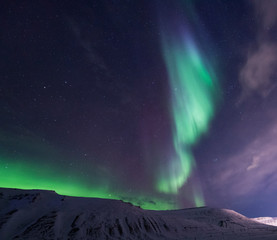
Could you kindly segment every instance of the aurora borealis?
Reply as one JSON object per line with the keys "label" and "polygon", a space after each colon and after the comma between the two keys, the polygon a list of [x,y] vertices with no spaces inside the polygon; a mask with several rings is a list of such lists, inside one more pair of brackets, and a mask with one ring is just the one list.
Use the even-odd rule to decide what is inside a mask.
{"label": "aurora borealis", "polygon": [[38,1],[34,3],[6,1],[0,10],[0,24],[2,57],[0,61],[0,187],[53,190],[63,195],[120,199],[148,209],[164,210],[207,205],[215,207],[232,209],[248,216],[277,216],[276,200],[276,125],[277,121],[276,98],[276,34],[277,30],[276,3],[272,0],[216,1],[212,3],[204,0],[148,1],[97,1],[85,0],[68,3],[63,1],[53,2]]}
{"label": "aurora borealis", "polygon": [[209,69],[214,70],[206,64],[208,61],[202,57],[189,32],[184,31],[175,37],[170,34],[164,33],[162,38],[163,52],[168,72],[170,83],[172,107],[173,131],[173,138],[175,153],[165,171],[168,171],[168,177],[162,178],[159,182],[158,189],[163,192],[178,193],[178,189],[182,187],[190,176],[195,166],[195,162],[191,152],[191,148],[208,129],[209,123],[214,114],[216,94],[218,94],[217,86],[218,84],[215,74]]}
{"label": "aurora borealis", "polygon": [[[109,187],[107,183],[101,183],[101,185],[89,185],[87,180],[79,176],[74,176],[62,175],[62,170],[59,170],[59,174],[53,172],[53,167],[47,165],[42,167],[27,164],[22,160],[13,161],[7,158],[6,162],[2,160],[1,161],[0,175],[1,187],[9,188],[32,189],[53,190],[62,195],[80,197],[91,197],[111,199],[122,199],[128,202],[128,198],[124,197],[124,194],[120,194],[120,192],[114,192]],[[149,209],[160,210],[174,208],[174,205],[166,202],[161,199],[155,198],[151,201],[144,200],[144,196],[141,195],[131,199],[132,203],[140,206],[145,209]]]}

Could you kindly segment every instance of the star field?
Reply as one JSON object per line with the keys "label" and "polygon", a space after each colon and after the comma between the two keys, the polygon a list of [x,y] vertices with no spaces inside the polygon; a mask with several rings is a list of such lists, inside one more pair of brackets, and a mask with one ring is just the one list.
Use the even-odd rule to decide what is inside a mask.
{"label": "star field", "polygon": [[251,217],[267,215],[276,216],[277,210],[273,200],[276,196],[276,131],[277,113],[276,109],[277,25],[277,6],[274,0],[213,1],[212,3],[200,0],[170,1],[85,1],[66,2],[25,1],[4,3],[0,11],[0,42],[2,57],[0,61],[0,187],[32,189],[36,188],[52,190],[64,195],[121,199],[148,209],[172,209],[207,205],[233,209]]}

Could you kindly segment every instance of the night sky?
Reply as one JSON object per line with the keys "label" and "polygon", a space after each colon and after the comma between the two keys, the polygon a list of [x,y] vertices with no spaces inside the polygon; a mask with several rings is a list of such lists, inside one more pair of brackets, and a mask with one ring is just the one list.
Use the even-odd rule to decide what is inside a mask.
{"label": "night sky", "polygon": [[0,187],[55,190],[59,194],[75,196],[121,199],[147,209],[174,209],[199,206],[208,206],[233,209],[249,217],[266,216],[277,216],[277,24],[277,0],[242,0],[238,1],[220,0],[130,0],[40,1],[6,1],[1,4],[0,21]]}

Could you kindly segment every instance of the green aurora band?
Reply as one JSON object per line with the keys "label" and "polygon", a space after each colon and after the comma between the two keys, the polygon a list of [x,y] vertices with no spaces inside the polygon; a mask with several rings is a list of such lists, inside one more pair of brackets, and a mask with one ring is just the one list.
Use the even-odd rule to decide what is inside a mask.
{"label": "green aurora band", "polygon": [[104,182],[98,182],[98,184],[94,184],[81,176],[57,168],[53,166],[39,164],[27,162],[23,159],[12,159],[2,156],[0,158],[0,187],[7,188],[32,189],[52,190],[61,195],[80,197],[92,197],[110,199],[117,199],[132,203],[145,209],[157,210],[172,209],[176,209],[175,204],[166,200],[165,198],[148,196],[147,194],[141,194],[130,196],[130,194],[125,194],[124,191],[115,190],[109,185],[108,181]]}
{"label": "green aurora band", "polygon": [[[202,135],[208,131],[209,124],[214,114],[215,106],[219,93],[219,87],[218,82],[212,68],[200,53],[199,49],[196,45],[188,31],[183,31],[181,34],[177,35],[163,33],[162,38],[162,50],[168,74],[169,82],[171,93],[172,132],[174,149],[174,153],[167,165],[163,167],[158,177],[157,188],[160,192],[177,194],[179,190],[187,181],[192,174],[193,170],[196,166],[192,153],[192,148],[198,141]],[[202,196],[200,186],[193,190],[195,206],[199,206],[204,205],[204,200]]]}

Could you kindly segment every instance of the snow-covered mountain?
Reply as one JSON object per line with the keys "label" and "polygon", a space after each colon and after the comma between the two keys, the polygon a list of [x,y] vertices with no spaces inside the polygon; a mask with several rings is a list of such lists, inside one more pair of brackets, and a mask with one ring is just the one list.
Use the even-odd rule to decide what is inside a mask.
{"label": "snow-covered mountain", "polygon": [[255,220],[261,223],[274,226],[277,226],[277,217],[260,217],[258,218],[252,218]]}
{"label": "snow-covered mountain", "polygon": [[6,189],[0,188],[0,240],[19,239],[32,239],[36,240],[41,239],[49,240],[68,239],[88,240],[93,239],[171,239],[193,240],[218,239],[233,240],[250,239],[277,240],[277,227],[262,224],[256,221],[245,217],[231,210],[207,208],[208,207],[166,211],[154,211],[144,210],[123,201],[92,198],[83,198],[63,196],[57,194],[51,191]]}

